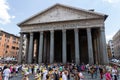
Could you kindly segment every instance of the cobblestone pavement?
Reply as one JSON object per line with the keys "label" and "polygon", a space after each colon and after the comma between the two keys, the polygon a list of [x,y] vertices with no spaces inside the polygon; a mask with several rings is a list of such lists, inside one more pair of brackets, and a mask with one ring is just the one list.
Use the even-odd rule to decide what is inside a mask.
{"label": "cobblestone pavement", "polygon": [[[85,75],[85,80],[100,80],[100,75],[97,76],[97,78],[94,78],[92,79],[90,74],[86,73],[88,72],[83,72],[84,77]],[[14,76],[8,80],[22,80],[22,77],[24,77],[20,74],[16,75],[18,76]],[[29,80],[34,80],[34,75],[29,75]],[[105,76],[104,78],[101,80],[105,80]],[[118,79],[119,80],[120,80],[120,78]]]}

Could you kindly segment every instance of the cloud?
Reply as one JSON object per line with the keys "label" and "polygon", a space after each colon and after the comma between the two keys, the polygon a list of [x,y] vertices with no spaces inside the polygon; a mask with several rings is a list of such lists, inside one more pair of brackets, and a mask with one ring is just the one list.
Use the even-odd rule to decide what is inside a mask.
{"label": "cloud", "polygon": [[9,9],[10,11],[10,8],[6,0],[0,0],[0,24],[6,24],[11,22],[11,19],[15,18],[15,16],[11,16],[8,12]]}
{"label": "cloud", "polygon": [[120,2],[120,0],[104,0],[102,1],[107,2],[111,4],[115,4]]}
{"label": "cloud", "polygon": [[114,33],[106,35],[106,42],[108,42],[109,40],[113,40],[112,39],[115,34],[115,31]]}
{"label": "cloud", "polygon": [[11,16],[12,19],[16,18],[14,17],[16,16]]}
{"label": "cloud", "polygon": [[3,30],[4,32],[4,28],[0,27],[0,30]]}

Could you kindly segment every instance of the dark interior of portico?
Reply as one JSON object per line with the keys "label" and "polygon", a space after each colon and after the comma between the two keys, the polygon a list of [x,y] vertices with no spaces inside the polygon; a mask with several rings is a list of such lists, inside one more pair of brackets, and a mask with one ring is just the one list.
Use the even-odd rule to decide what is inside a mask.
{"label": "dark interior of portico", "polygon": [[32,60],[33,58],[32,63],[38,63],[38,59],[39,47],[39,34],[38,33],[34,33],[33,48],[33,51]]}
{"label": "dark interior of portico", "polygon": [[54,36],[54,62],[62,62],[62,31],[58,30],[59,31],[55,31]]}
{"label": "dark interior of portico", "polygon": [[43,62],[45,63],[49,63],[50,59],[50,33],[51,32],[48,31],[44,32],[44,36],[43,47]]}
{"label": "dark interior of portico", "polygon": [[88,48],[87,45],[88,47],[87,42],[87,34],[86,29],[79,29],[79,45],[80,59],[80,63],[88,63]]}
{"label": "dark interior of portico", "polygon": [[66,49],[67,52],[67,62],[75,62],[75,48],[74,44],[75,46],[74,41],[74,30],[67,30],[66,32],[66,36],[67,40],[66,38],[67,42],[66,46],[67,48],[66,47],[67,51]]}

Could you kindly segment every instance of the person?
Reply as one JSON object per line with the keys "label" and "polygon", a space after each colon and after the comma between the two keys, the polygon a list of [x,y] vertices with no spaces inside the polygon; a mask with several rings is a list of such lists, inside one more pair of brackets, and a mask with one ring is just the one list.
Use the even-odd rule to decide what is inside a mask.
{"label": "person", "polygon": [[54,80],[59,80],[59,75],[57,70],[55,70],[54,75]]}
{"label": "person", "polygon": [[46,78],[46,80],[51,80],[49,75],[47,73]]}
{"label": "person", "polygon": [[3,74],[4,78],[4,80],[9,80],[10,74],[11,72],[9,68],[8,67],[7,65],[5,70],[4,68]]}
{"label": "person", "polygon": [[95,71],[95,68],[93,64],[90,69],[91,78],[93,79]]}
{"label": "person", "polygon": [[67,76],[65,71],[63,72],[62,73],[62,80],[67,80]]}
{"label": "person", "polygon": [[106,79],[107,80],[112,80],[112,78],[110,72],[111,71],[107,71],[105,75]]}
{"label": "person", "polygon": [[35,75],[35,80],[41,80],[41,73],[42,72],[38,71],[37,72]]}
{"label": "person", "polygon": [[46,80],[46,76],[48,73],[47,69],[45,67],[44,73],[43,71],[43,76],[42,80]]}
{"label": "person", "polygon": [[20,66],[16,65],[15,70],[16,75],[17,77],[19,67]]}
{"label": "person", "polygon": [[98,67],[99,69],[98,65],[95,65],[94,67],[95,71],[94,72],[95,78],[97,78]]}
{"label": "person", "polygon": [[61,65],[59,68],[60,73],[61,71],[62,73],[63,68]]}
{"label": "person", "polygon": [[100,75],[100,79],[103,79],[103,68],[100,64],[99,69]]}
{"label": "person", "polygon": [[85,70],[85,66],[84,63],[82,63],[81,68],[82,72],[83,71]]}
{"label": "person", "polygon": [[78,74],[79,80],[83,80],[84,78],[83,74],[81,73],[83,72],[79,72]]}
{"label": "person", "polygon": [[0,71],[0,80],[2,80],[2,73]]}
{"label": "person", "polygon": [[60,75],[59,80],[62,80],[62,75]]}
{"label": "person", "polygon": [[86,69],[89,75],[89,73],[90,69],[88,68],[90,68],[88,63],[86,66]]}
{"label": "person", "polygon": [[117,77],[117,72],[118,72],[116,67],[115,65],[112,69],[112,72],[113,80],[118,80]]}
{"label": "person", "polygon": [[120,72],[120,67],[118,67],[118,80],[120,76],[120,74],[119,76]]}
{"label": "person", "polygon": [[70,78],[70,80],[74,80],[74,74],[71,73]]}
{"label": "person", "polygon": [[22,80],[29,80],[28,73],[26,73],[23,78]]}

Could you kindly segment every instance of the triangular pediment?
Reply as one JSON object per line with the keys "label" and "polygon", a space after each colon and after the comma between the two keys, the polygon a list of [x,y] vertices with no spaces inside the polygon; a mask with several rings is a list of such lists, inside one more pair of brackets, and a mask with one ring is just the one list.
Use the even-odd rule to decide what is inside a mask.
{"label": "triangular pediment", "polygon": [[79,9],[78,9],[71,7],[66,6],[59,4],[57,4],[53,6],[35,15],[24,21],[17,25],[31,24],[44,23],[51,22],[66,21],[73,20],[88,19],[97,18],[101,18],[99,17],[105,18],[106,15],[102,14],[87,10]]}

